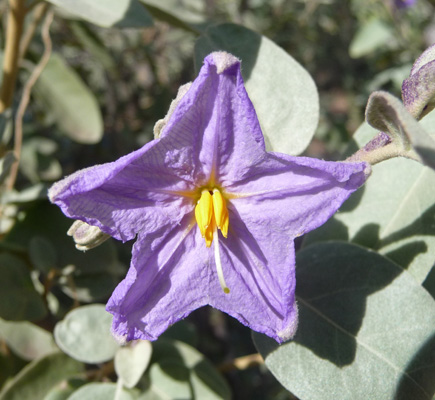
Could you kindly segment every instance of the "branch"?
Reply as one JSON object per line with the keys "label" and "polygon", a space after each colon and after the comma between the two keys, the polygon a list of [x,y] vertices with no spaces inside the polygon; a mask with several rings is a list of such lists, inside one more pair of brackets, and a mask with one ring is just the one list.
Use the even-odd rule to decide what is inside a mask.
{"label": "branch", "polygon": [[218,368],[220,372],[227,372],[233,370],[245,370],[248,368],[263,364],[265,363],[262,357],[259,353],[254,353],[256,354],[252,354],[245,356],[239,357],[229,362],[221,364]]}
{"label": "branch", "polygon": [[17,175],[19,162],[21,154],[23,118],[30,99],[31,90],[48,62],[52,51],[52,44],[49,31],[55,13],[51,10],[46,16],[43,24],[41,33],[44,45],[44,52],[38,64],[34,69],[24,87],[22,96],[17,111],[15,119],[15,135],[14,150],[16,161],[11,168],[10,176],[7,187],[10,191],[14,186]]}
{"label": "branch", "polygon": [[38,3],[35,7],[34,14],[33,12],[32,18],[22,37],[20,45],[20,51],[19,58],[22,59],[25,55],[32,39],[34,35],[36,29],[40,22],[43,18],[49,7],[49,3],[45,2],[43,3]]}
{"label": "branch", "polygon": [[3,67],[3,83],[0,92],[0,113],[2,113],[12,105],[14,91],[18,72],[19,50],[19,46],[22,33],[24,20],[26,13],[25,0],[9,0],[9,10],[7,20],[7,29],[6,36],[5,53]]}

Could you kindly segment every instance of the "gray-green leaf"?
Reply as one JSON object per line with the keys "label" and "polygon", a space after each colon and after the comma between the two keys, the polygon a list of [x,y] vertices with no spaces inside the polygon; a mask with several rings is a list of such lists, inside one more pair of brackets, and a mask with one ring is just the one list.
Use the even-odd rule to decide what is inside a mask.
{"label": "gray-green leaf", "polygon": [[140,0],[154,17],[169,23],[174,26],[197,33],[203,30],[208,25],[206,17],[206,4],[201,0],[167,0],[163,1],[157,0]]}
{"label": "gray-green leaf", "polygon": [[119,346],[113,338],[110,331],[112,316],[106,311],[104,306],[99,304],[92,304],[94,305],[83,306],[73,310],[66,315],[65,319],[56,324],[54,331],[54,335],[57,345],[67,354],[77,360],[88,363],[99,363],[107,361],[113,358]]}
{"label": "gray-green leaf", "polygon": [[265,138],[266,148],[270,151],[276,151],[296,155],[302,153],[310,142],[318,123],[319,109],[317,89],[312,79],[306,70],[286,52],[268,39],[244,27],[233,24],[222,24],[208,29],[199,39],[195,46],[195,61],[198,68],[202,65],[203,60],[209,53],[219,50],[224,50],[240,58],[242,62],[241,67],[243,76],[249,96],[254,105]]}
{"label": "gray-green leaf", "polygon": [[144,27],[153,25],[152,18],[143,6],[136,0],[47,0],[75,16],[92,23],[104,27],[112,27],[112,26],[124,28]]}
{"label": "gray-green leaf", "polygon": [[33,360],[44,356],[57,350],[52,334],[45,330],[29,322],[11,322],[0,319],[0,336],[14,352],[20,357],[26,360]]}
{"label": "gray-green leaf", "polygon": [[89,383],[81,387],[68,397],[68,400],[106,400],[110,399],[123,400],[133,400],[137,397],[125,389],[121,389],[116,398],[114,394],[117,394],[117,389],[116,384],[110,383]]}
{"label": "gray-green leaf", "polygon": [[79,76],[73,69],[69,67],[59,55],[54,53],[51,56],[49,61],[35,85],[34,92],[37,99],[42,101],[47,107],[48,112],[52,113],[60,129],[71,139],[80,143],[89,144],[96,143],[101,140],[103,132],[103,126],[101,112],[95,96],[83,82]]}
{"label": "gray-green leaf", "polygon": [[435,301],[405,270],[385,258],[371,251],[351,244],[330,242],[311,246],[299,253],[297,259],[297,297],[300,313],[299,329],[293,341],[279,346],[273,341],[259,334],[254,335],[256,345],[265,359],[266,365],[283,385],[302,400],[364,400],[368,399],[385,400],[431,400],[434,391],[435,353]]}
{"label": "gray-green leaf", "polygon": [[28,400],[43,399],[46,394],[57,384],[63,380],[76,376],[84,371],[84,365],[70,358],[64,354],[59,352],[55,352],[44,357],[33,361],[24,368],[10,381],[6,384],[0,394],[0,400]]}
{"label": "gray-green leaf", "polygon": [[1,253],[0,258],[0,317],[5,319],[14,321],[27,320],[38,320],[44,317],[47,312],[43,301],[41,297],[36,291],[32,283],[28,267],[20,258],[8,253]]}
{"label": "gray-green leaf", "polygon": [[[309,233],[304,239],[304,246],[318,241],[337,240],[350,241],[377,250],[403,267],[421,283],[425,280],[434,263],[435,245],[435,171],[412,160],[397,158],[375,165],[372,170],[372,174],[364,186],[351,196],[349,200],[345,202],[338,213],[323,226]],[[376,135],[377,131],[372,128],[367,124],[363,124],[354,136],[355,146],[361,147]],[[430,113],[421,123],[430,116]]]}
{"label": "gray-green leaf", "polygon": [[377,18],[373,18],[373,19],[361,26],[356,33],[350,45],[349,53],[352,58],[357,58],[365,56],[383,47],[389,46],[394,38],[394,34],[390,27],[387,26],[384,22]]}
{"label": "gray-green leaf", "polygon": [[[188,398],[217,400],[228,399],[232,396],[230,390],[226,382],[203,355],[191,346],[181,342],[162,339],[157,340],[159,341],[153,343],[153,360],[155,361],[150,368],[151,389],[156,393],[164,393],[171,398],[177,398],[175,388],[179,385],[179,390],[184,392],[186,389],[185,381],[188,380],[192,393]],[[175,379],[173,373],[180,375]],[[172,384],[167,380],[173,380]],[[162,398],[167,399],[164,395]]]}
{"label": "gray-green leaf", "polygon": [[115,356],[114,367],[119,379],[122,379],[123,385],[128,388],[132,388],[136,385],[146,369],[151,358],[152,350],[152,346],[150,342],[145,340],[137,340],[139,341],[130,342],[125,346],[118,349]]}
{"label": "gray-green leaf", "polygon": [[30,240],[29,245],[29,256],[34,266],[40,271],[46,274],[52,269],[57,266],[57,255],[56,250],[51,242],[46,238],[42,236],[35,236]]}

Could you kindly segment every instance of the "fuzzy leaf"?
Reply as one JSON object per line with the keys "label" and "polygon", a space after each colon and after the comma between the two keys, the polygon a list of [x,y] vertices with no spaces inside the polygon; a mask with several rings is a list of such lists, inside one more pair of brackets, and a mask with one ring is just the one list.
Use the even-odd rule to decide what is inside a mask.
{"label": "fuzzy leaf", "polygon": [[0,256],[0,317],[5,319],[14,321],[27,320],[37,320],[43,318],[47,312],[43,301],[41,297],[36,291],[32,283],[28,267],[21,259],[14,255],[7,253],[1,253]]}
{"label": "fuzzy leaf", "polygon": [[63,380],[76,376],[84,371],[84,365],[70,358],[64,354],[59,352],[54,352],[42,358],[35,360],[22,369],[19,374],[6,384],[0,394],[0,400],[28,400],[43,399],[50,389]]}
{"label": "fuzzy leaf", "polygon": [[136,385],[148,366],[152,352],[152,347],[149,341],[142,340],[134,342],[130,342],[127,346],[119,348],[116,353],[114,362],[115,370],[118,376],[122,381],[125,387],[132,388]]}
{"label": "fuzzy leaf", "polygon": [[[187,396],[188,398],[218,400],[221,399],[228,399],[231,397],[230,390],[226,382],[203,355],[191,346],[181,342],[162,339],[153,343],[153,364],[150,369],[151,390],[153,387],[158,393],[163,392],[169,396],[168,398],[178,398],[176,387],[183,391],[187,390],[185,383],[186,378],[190,384],[193,395]],[[180,375],[179,382],[173,376],[171,371]]]}
{"label": "fuzzy leaf", "polygon": [[201,0],[167,0],[163,1],[157,0],[140,0],[146,7],[151,14],[157,19],[163,20],[173,26],[197,33],[205,29],[208,24],[206,17],[206,4]]}
{"label": "fuzzy leaf", "polygon": [[153,23],[152,18],[143,6],[136,0],[47,0],[75,16],[97,25],[104,27],[112,27],[130,28],[151,26]]}
{"label": "fuzzy leaf", "polygon": [[80,143],[89,144],[96,143],[101,140],[103,132],[103,126],[101,112],[95,97],[88,87],[85,85],[77,73],[65,63],[63,59],[57,54],[52,54],[49,61],[35,85],[35,94],[37,99],[42,101],[47,106],[47,110],[52,113],[60,129],[71,139]]}
{"label": "fuzzy leaf", "polygon": [[112,337],[110,329],[112,318],[110,314],[106,312],[104,306],[99,304],[93,304],[75,309],[67,314],[63,320],[56,324],[54,331],[54,336],[57,344],[65,353],[77,360],[88,363],[99,363],[107,361],[113,358],[119,346]]}
{"label": "fuzzy leaf", "polygon": [[52,334],[34,324],[27,322],[10,322],[0,319],[0,336],[15,353],[22,358],[29,361],[42,357],[57,350]]}
{"label": "fuzzy leaf", "polygon": [[[116,384],[110,383],[88,383],[90,384],[83,385],[70,396],[69,395],[68,400],[106,400],[110,399],[125,400],[133,400],[137,397],[123,388],[118,394]],[[118,395],[115,397],[116,393]]]}
{"label": "fuzzy leaf", "polygon": [[431,400],[435,390],[435,301],[405,270],[380,255],[358,246],[337,242],[312,245],[299,253],[297,259],[297,296],[300,313],[300,325],[294,341],[279,346],[267,337],[255,334],[255,342],[268,367],[280,382],[301,400],[364,400],[368,399],[387,400]]}
{"label": "fuzzy leaf", "polygon": [[[373,167],[371,176],[360,190],[353,194],[350,199],[345,202],[338,213],[324,225],[304,237],[304,246],[320,241],[335,240],[351,241],[360,245],[377,250],[403,267],[416,278],[419,283],[424,282],[434,264],[435,244],[435,171],[415,161],[403,158],[396,158],[378,164]],[[363,124],[354,136],[354,147],[361,147],[376,135],[377,131],[367,124]],[[426,118],[430,118],[432,112],[419,123],[423,126]]]}
{"label": "fuzzy leaf", "polygon": [[365,56],[383,47],[386,47],[394,36],[393,31],[384,22],[377,18],[374,18],[360,27],[353,38],[349,49],[349,53],[352,58],[357,58]]}

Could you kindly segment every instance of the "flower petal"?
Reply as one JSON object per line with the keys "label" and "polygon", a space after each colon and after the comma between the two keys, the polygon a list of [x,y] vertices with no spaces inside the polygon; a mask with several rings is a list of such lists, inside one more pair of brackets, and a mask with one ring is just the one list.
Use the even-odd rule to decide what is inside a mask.
{"label": "flower petal", "polygon": [[[178,192],[192,190],[196,187],[192,183],[192,171],[177,164],[177,160],[172,159],[172,164],[166,160],[171,157],[171,152],[165,152],[167,145],[164,141],[156,140],[136,151],[125,156],[114,162],[96,166],[81,170],[54,184],[49,191],[49,197],[52,202],[58,205],[68,217],[83,220],[89,224],[98,226],[106,233],[118,239],[125,241],[134,238],[139,231],[153,231],[170,220],[179,221],[185,214],[193,209],[193,203],[190,199],[180,196]],[[173,166],[173,168],[165,168],[165,163]]]}
{"label": "flower petal", "polygon": [[230,54],[223,52],[215,52],[204,59],[204,64],[198,76],[192,84],[189,90],[179,102],[162,132],[162,137],[168,137],[186,147],[191,147],[191,163],[202,167],[202,173],[195,176],[200,186],[209,183],[211,175],[223,186],[227,180],[241,179],[246,171],[246,167],[260,160],[265,153],[264,139],[261,130],[254,108],[246,92],[240,70],[240,61]]}
{"label": "flower petal", "polygon": [[249,226],[233,213],[228,239],[221,238],[220,243],[222,248],[221,255],[224,276],[231,293],[225,294],[220,287],[214,275],[210,285],[210,305],[223,311],[236,318],[242,323],[254,330],[268,335],[280,343],[293,337],[296,331],[298,322],[298,313],[295,301],[295,255],[294,244],[290,234],[284,231],[274,230],[264,226]]}
{"label": "flower petal", "polygon": [[[300,236],[320,226],[333,215],[347,198],[364,183],[370,172],[369,164],[363,163],[331,162],[309,158],[297,157],[270,152],[263,163],[255,166],[251,170],[251,177],[226,188],[227,194],[232,198],[231,205],[243,221],[248,225],[258,225],[287,232],[292,238]],[[231,225],[231,206],[230,211],[230,227]]]}
{"label": "flower petal", "polygon": [[212,266],[212,252],[207,248],[192,215],[187,215],[180,225],[169,223],[145,237],[139,235],[133,249],[132,263],[126,278],[118,285],[108,303],[106,309],[114,315],[112,330],[116,338],[128,340],[139,339],[154,340],[171,325],[185,317],[194,310],[208,303],[208,284],[215,270]]}

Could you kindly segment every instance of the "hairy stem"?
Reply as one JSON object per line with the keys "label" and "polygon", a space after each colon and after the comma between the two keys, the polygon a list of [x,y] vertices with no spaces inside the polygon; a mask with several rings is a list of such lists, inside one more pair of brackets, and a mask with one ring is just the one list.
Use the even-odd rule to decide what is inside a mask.
{"label": "hairy stem", "polygon": [[9,10],[7,20],[6,40],[3,67],[3,83],[0,92],[0,113],[11,106],[18,72],[19,52],[20,41],[23,29],[24,20],[26,13],[25,0],[9,0]]}
{"label": "hairy stem", "polygon": [[346,159],[345,161],[352,162],[357,162],[364,161],[372,165],[374,165],[380,162],[388,160],[392,158],[403,157],[415,160],[421,162],[419,158],[412,152],[403,150],[396,145],[396,143],[392,142],[382,147],[376,148],[372,150],[368,151],[364,148],[359,150],[354,154]]}

